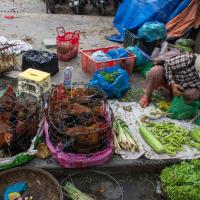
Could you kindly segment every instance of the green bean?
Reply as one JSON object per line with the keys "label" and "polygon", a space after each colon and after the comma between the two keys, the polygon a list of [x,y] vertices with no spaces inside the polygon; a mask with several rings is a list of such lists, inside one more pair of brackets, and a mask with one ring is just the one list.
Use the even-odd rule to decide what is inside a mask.
{"label": "green bean", "polygon": [[173,123],[169,122],[164,122],[158,123],[154,122],[150,121],[152,122],[147,123],[147,127],[151,132],[162,144],[166,146],[168,151],[167,150],[168,155],[173,156],[175,156],[177,152],[183,151],[184,149],[184,145],[190,143],[189,132]]}

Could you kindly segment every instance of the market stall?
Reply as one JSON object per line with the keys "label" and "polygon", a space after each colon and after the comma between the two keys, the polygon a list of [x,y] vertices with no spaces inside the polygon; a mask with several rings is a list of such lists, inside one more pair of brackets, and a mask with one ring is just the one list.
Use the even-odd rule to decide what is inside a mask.
{"label": "market stall", "polygon": [[[124,191],[118,180],[109,175],[104,173],[105,167],[110,168],[110,174],[123,171],[128,173],[127,166],[128,161],[131,170],[139,170],[150,167],[150,163],[154,162],[158,165],[162,163],[189,161],[190,170],[194,165],[195,171],[199,169],[197,161],[200,157],[200,131],[198,127],[199,121],[200,96],[190,103],[186,102],[187,98],[181,93],[187,88],[174,87],[181,95],[177,97],[167,81],[175,80],[164,80],[173,76],[168,72],[169,76],[165,77],[164,68],[167,64],[172,68],[176,64],[191,69],[178,76],[178,81],[182,75],[196,78],[194,82],[198,86],[198,68],[194,67],[200,62],[196,54],[192,54],[194,43],[191,39],[182,38],[176,41],[174,45],[169,44],[165,41],[167,34],[164,24],[157,22],[145,22],[138,31],[136,35],[130,32],[123,49],[122,45],[81,50],[79,54],[79,41],[82,31],[65,31],[63,27],[57,29],[56,46],[54,53],[40,50],[32,50],[32,47],[24,43],[18,42],[9,43],[6,38],[0,38],[4,43],[5,49],[0,48],[0,72],[3,78],[6,72],[12,70],[16,62],[16,55],[22,51],[27,51],[22,58],[22,72],[18,76],[18,83],[0,85],[0,170],[4,172],[0,173],[0,195],[5,192],[10,199],[16,195],[17,200],[51,199],[51,192],[55,193],[55,199],[63,199],[63,195],[68,199],[90,200],[101,199],[121,200],[124,196]],[[178,167],[171,168],[163,171],[161,175],[161,190],[172,200],[180,200],[174,194],[180,194],[177,188],[180,183],[174,179],[171,185],[166,177],[172,174]],[[20,168],[12,171],[4,171],[9,168],[20,166],[32,160],[31,165],[48,169],[52,172],[63,173],[60,184],[43,172],[35,170],[31,171]],[[144,81],[139,74],[147,78],[153,68],[153,77],[150,81],[150,92],[149,99],[143,100],[147,92],[141,88]],[[73,82],[73,74],[82,72],[91,80],[87,82]],[[167,85],[169,91],[168,95],[153,91]],[[80,56],[78,72],[72,64],[71,59],[79,59],[78,54]],[[178,56],[184,56],[177,59],[182,63],[167,60]],[[59,67],[61,61],[68,61],[64,68]],[[23,189],[10,191],[16,185]],[[53,84],[53,79],[59,79],[59,84]],[[149,181],[154,191],[156,183]],[[154,84],[156,79],[161,80],[161,84]],[[188,186],[186,179],[190,179],[186,176],[184,180],[184,185]],[[102,171],[93,171],[93,166]],[[154,64],[161,66],[154,70]],[[49,180],[50,186],[45,185],[47,180]],[[55,78],[60,69],[60,76]],[[184,86],[187,81],[180,81]],[[77,170],[81,170],[76,173],[70,173]],[[198,175],[194,180],[198,182]],[[41,190],[47,191],[44,195]],[[175,97],[170,96],[171,91]],[[140,104],[142,98],[144,105]],[[182,71],[175,68],[176,72]],[[172,192],[175,185],[175,193]],[[8,180],[4,181],[6,175]],[[169,6],[164,5],[163,9]],[[157,49],[158,44],[161,49]],[[146,179],[143,175],[141,179]],[[190,195],[188,199],[192,199]]]}

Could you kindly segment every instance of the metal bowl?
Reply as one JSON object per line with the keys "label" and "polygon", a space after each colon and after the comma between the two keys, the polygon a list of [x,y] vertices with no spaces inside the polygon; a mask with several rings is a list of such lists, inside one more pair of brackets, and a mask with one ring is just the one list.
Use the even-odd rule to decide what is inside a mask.
{"label": "metal bowl", "polygon": [[87,194],[95,199],[100,200],[123,200],[123,190],[119,182],[114,178],[106,173],[94,170],[82,170],[84,171],[79,171],[73,174],[68,175],[68,177],[63,180],[62,185],[63,187],[65,183],[66,182],[70,182],[74,184],[78,189]]}

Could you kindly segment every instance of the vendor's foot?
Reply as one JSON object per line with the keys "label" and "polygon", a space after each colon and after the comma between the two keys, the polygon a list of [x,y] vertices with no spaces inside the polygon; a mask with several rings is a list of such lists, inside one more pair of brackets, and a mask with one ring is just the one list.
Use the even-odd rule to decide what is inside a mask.
{"label": "vendor's foot", "polygon": [[148,107],[151,101],[150,99],[144,96],[142,96],[139,103],[141,104],[139,105],[143,108]]}

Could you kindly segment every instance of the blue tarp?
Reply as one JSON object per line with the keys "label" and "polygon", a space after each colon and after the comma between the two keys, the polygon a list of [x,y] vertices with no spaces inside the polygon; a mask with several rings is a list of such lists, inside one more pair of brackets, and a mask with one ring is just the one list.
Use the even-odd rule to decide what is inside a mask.
{"label": "blue tarp", "polygon": [[152,21],[157,21],[161,22],[165,24],[175,17],[176,16],[181,12],[190,4],[192,0],[123,0],[118,10],[114,19],[114,25],[117,29],[120,34],[108,37],[109,40],[114,41],[123,42],[124,38],[124,34],[126,29],[131,29],[137,31],[145,22]]}

